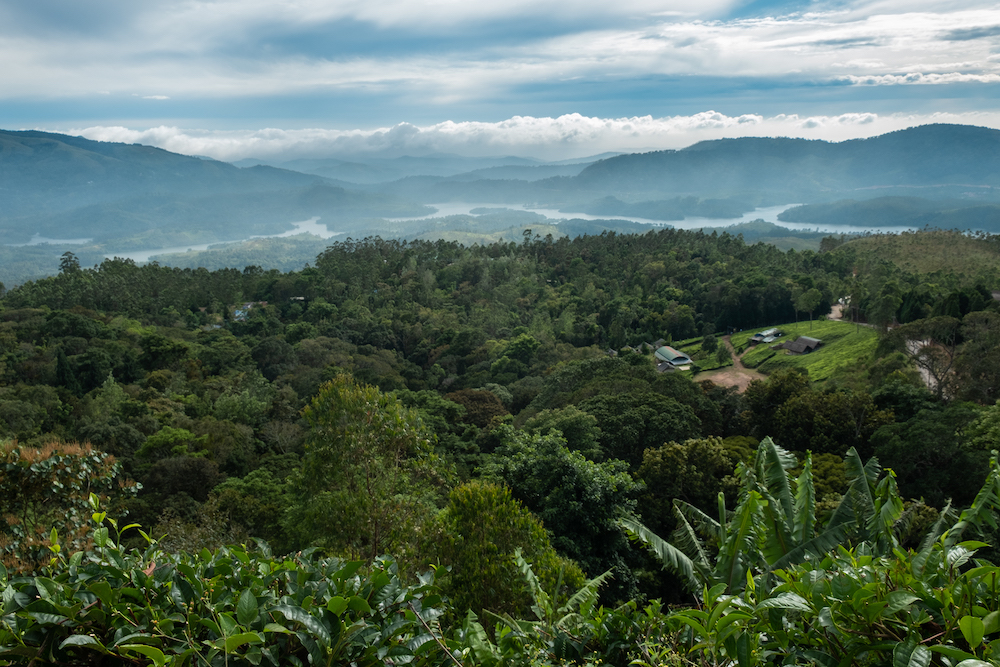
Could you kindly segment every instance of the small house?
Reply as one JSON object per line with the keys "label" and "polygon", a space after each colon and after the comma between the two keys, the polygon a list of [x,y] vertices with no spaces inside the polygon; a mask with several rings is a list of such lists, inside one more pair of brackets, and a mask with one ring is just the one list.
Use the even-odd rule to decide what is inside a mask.
{"label": "small house", "polygon": [[784,344],[784,347],[791,352],[797,354],[803,354],[811,352],[823,344],[821,340],[805,336],[799,336],[795,341]]}

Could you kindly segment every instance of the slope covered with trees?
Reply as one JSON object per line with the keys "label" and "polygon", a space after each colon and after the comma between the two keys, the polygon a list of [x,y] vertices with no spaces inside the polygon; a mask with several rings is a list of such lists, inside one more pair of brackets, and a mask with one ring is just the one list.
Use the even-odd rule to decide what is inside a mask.
{"label": "slope covered with trees", "polygon": [[[107,560],[109,533],[74,532],[92,574],[117,587],[124,578],[156,600],[197,565],[182,554],[263,538],[273,554],[304,553],[280,564],[265,552],[205,551],[196,568],[261,563],[283,582],[226,579],[210,596],[216,617],[180,643],[149,630],[161,603],[152,604],[139,634],[159,639],[126,642],[94,616],[84,624],[108,653],[151,658],[188,648],[269,661],[377,647],[332,641],[342,620],[378,624],[401,609],[410,624],[377,634],[412,653],[457,650],[468,662],[577,657],[596,651],[617,664],[694,644],[704,656],[765,655],[801,640],[772,634],[822,612],[821,599],[792,584],[815,576],[809,563],[787,561],[788,587],[776,584],[766,559],[743,562],[740,590],[690,587],[629,537],[625,524],[664,538],[677,528],[709,529],[709,546],[672,541],[712,565],[712,549],[729,558],[739,545],[712,540],[735,513],[749,522],[776,521],[779,476],[790,500],[781,520],[823,534],[823,527],[842,526],[844,552],[815,551],[834,573],[855,558],[875,558],[892,573],[929,531],[952,520],[948,504],[982,508],[994,489],[997,401],[995,269],[981,265],[964,272],[924,274],[902,268],[857,242],[828,241],[824,252],[785,252],[729,235],[665,230],[640,235],[614,234],[554,239],[525,234],[521,241],[466,247],[454,242],[353,240],[333,244],[302,272],[181,269],[112,260],[88,270],[67,254],[60,274],[8,291],[0,309],[0,425],[11,459],[62,465],[93,454],[94,480],[110,474],[142,486],[99,488],[110,520],[125,510],[158,544],[126,532],[125,544],[152,550]],[[955,360],[945,389],[930,391],[918,375],[919,360],[898,334],[883,334],[877,354],[820,385],[793,369],[776,372],[743,393],[699,381],[691,372],[658,373],[646,342],[700,343],[708,355],[717,334],[794,320],[804,293],[817,292],[816,313],[849,298],[845,314],[881,327],[901,323],[944,347]],[[54,552],[51,598],[64,608],[84,584],[58,562],[69,532],[38,529],[55,511],[44,506],[32,518],[31,550],[22,549],[25,521],[7,521],[7,571],[40,571]],[[958,628],[966,615],[997,631],[977,608],[928,607],[894,597],[893,646],[932,636],[921,613],[948,631],[933,641],[969,655],[986,656],[986,644]],[[732,639],[635,603],[613,612],[598,605],[654,599],[689,602],[695,594],[707,605],[748,605]],[[361,589],[313,591],[322,570],[336,583],[344,563],[312,560],[309,550],[367,564]],[[946,541],[926,549],[928,586],[942,586],[949,554],[960,545]],[[848,532],[844,512],[853,507],[853,526],[865,526],[861,490],[883,511],[879,535]],[[70,613],[8,607],[27,630],[51,637],[58,622],[26,613]],[[377,606],[442,592],[454,602],[425,617],[419,608]],[[438,565],[437,590],[403,591],[431,563]],[[968,577],[968,600],[993,611],[995,594]],[[807,645],[842,659],[863,645]],[[742,538],[768,552],[766,530],[748,527]],[[679,632],[676,644],[649,638],[661,622]],[[96,650],[79,644],[48,643],[45,651]],[[517,641],[489,613],[509,614]],[[192,609],[186,600],[183,624],[210,614]],[[976,521],[975,534],[991,540],[989,521]],[[795,611],[786,624],[765,609]],[[130,603],[109,597],[100,608]],[[30,576],[11,585],[38,586]],[[975,241],[987,253],[993,239]]]}

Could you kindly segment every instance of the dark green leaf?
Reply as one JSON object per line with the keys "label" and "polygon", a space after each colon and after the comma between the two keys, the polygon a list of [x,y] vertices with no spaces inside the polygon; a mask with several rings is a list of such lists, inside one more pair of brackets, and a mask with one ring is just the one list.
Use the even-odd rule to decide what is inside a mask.
{"label": "dark green leaf", "polygon": [[236,609],[238,622],[242,625],[247,626],[253,623],[259,617],[258,607],[256,598],[250,589],[246,589],[240,596]]}
{"label": "dark green leaf", "polygon": [[61,649],[76,647],[83,647],[97,650],[103,653],[107,653],[107,649],[96,639],[88,635],[71,635],[62,642],[59,647]]}

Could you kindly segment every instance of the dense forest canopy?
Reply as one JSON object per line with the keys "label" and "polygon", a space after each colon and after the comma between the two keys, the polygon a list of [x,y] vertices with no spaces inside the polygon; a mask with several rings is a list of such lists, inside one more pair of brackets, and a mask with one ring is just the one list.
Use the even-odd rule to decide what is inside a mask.
{"label": "dense forest canopy", "polygon": [[[790,566],[820,538],[853,547],[914,548],[956,508],[983,502],[975,494],[990,478],[1000,407],[1000,324],[996,238],[942,233],[824,240],[823,251],[786,252],[733,235],[663,229],[642,234],[607,233],[569,238],[525,233],[521,241],[468,246],[452,241],[347,240],[332,244],[303,271],[182,269],[115,259],[89,270],[67,252],[59,274],[10,289],[0,301],[0,429],[10,467],[32,471],[42,461],[80,461],[111,517],[127,514],[172,554],[263,538],[274,555],[319,548],[321,554],[369,563],[409,581],[433,562],[456,614],[539,614],[539,591],[553,591],[553,604],[594,577],[593,598],[609,605],[657,598],[678,603],[706,595],[689,578],[712,582],[736,546],[708,541],[719,561],[668,571],[640,544],[684,527],[717,530],[706,517],[764,516],[782,492],[810,493],[787,501],[814,517],[794,530],[801,550],[763,547],[759,561],[743,562],[743,585],[778,562]],[[835,306],[849,319],[838,336],[878,337],[874,355],[842,361],[820,384],[797,367],[776,371],[741,392],[700,378],[700,371],[733,364],[727,345],[753,328],[807,326]],[[35,481],[36,498],[8,482],[3,560],[8,572],[37,570],[50,560],[50,528],[80,541],[90,491],[81,487],[57,494],[66,504],[39,501],[60,482],[58,465]],[[864,533],[858,496],[862,478],[892,521]],[[693,355],[694,368],[661,373],[651,353],[666,343]],[[969,246],[944,269],[933,258]],[[248,599],[240,624],[252,627]],[[307,560],[294,567],[333,568]],[[765,532],[743,535],[763,544]]]}

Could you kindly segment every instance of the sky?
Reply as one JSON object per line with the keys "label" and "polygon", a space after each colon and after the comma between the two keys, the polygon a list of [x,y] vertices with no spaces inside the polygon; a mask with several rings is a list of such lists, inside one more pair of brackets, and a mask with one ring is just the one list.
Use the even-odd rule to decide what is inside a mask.
{"label": "sky", "polygon": [[549,161],[606,153],[682,148],[700,140],[740,136],[791,136],[840,141],[937,121],[1000,127],[1000,6],[976,0],[511,0],[488,2],[463,0],[125,0],[0,0],[0,129],[43,129],[103,140],[156,145],[177,152],[226,160],[450,153],[473,156],[519,155]]}

